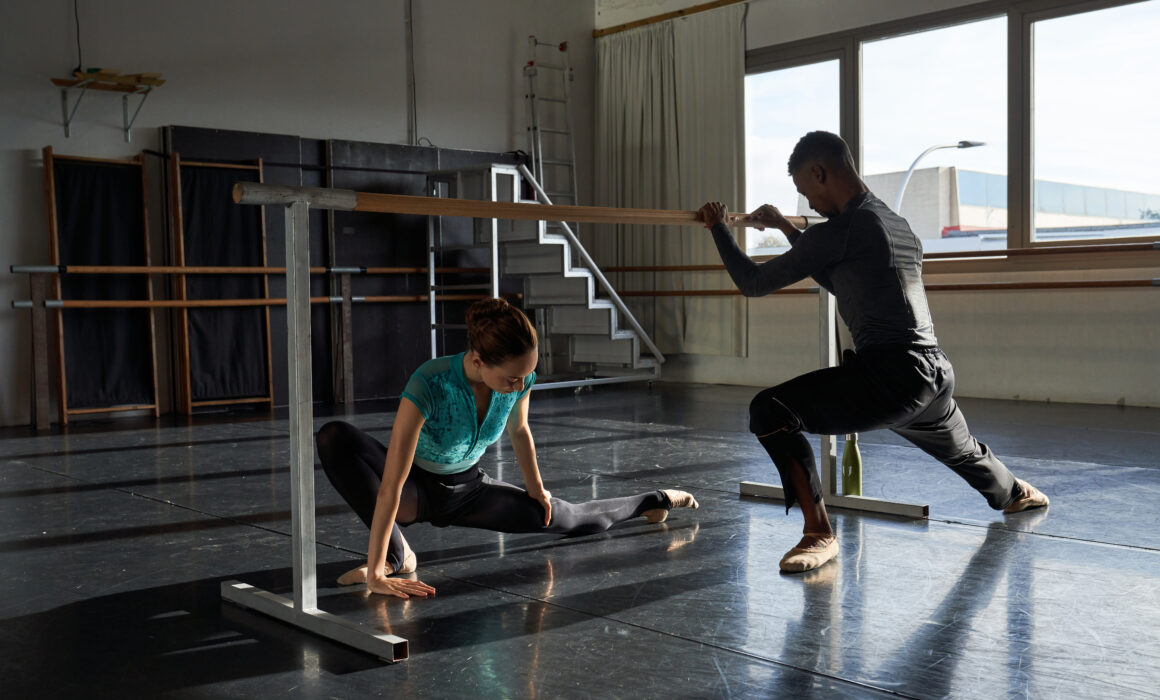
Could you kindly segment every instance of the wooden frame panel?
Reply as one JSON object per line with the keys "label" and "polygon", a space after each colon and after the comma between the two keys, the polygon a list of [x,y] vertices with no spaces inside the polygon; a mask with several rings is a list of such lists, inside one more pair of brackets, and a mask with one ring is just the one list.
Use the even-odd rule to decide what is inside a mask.
{"label": "wooden frame panel", "polygon": [[[61,266],[59,241],[58,204],[55,192],[55,161],[62,160],[123,166],[132,165],[140,168],[141,176],[143,251],[147,265],[150,259],[149,234],[149,220],[145,174],[144,159],[140,154],[129,160],[56,155],[50,145],[43,149],[43,170],[49,255],[52,265]],[[66,426],[70,415],[143,410],[151,409],[155,417],[160,415],[158,397],[156,330],[154,315],[150,313],[148,317],[151,371],[152,404],[132,404],[78,409],[70,408],[68,404],[64,326],[61,308],[54,316],[50,330],[56,337],[54,362],[58,376],[57,389],[59,423]],[[60,274],[54,275],[48,299],[63,301]],[[146,280],[146,303],[153,301],[152,283]]]}
{"label": "wooden frame panel", "polygon": [[[190,415],[195,407],[264,403],[272,407],[274,399],[269,303],[263,309],[265,345],[266,391],[265,396],[200,400],[194,401],[191,372],[189,317],[189,308],[199,308],[194,304],[183,305],[177,309],[177,350],[178,370],[177,407],[179,414]],[[171,153],[169,160],[170,198],[175,264],[175,300],[189,302],[185,271],[201,271],[205,266],[187,267],[186,262],[184,216],[181,188],[181,168],[185,166],[257,171],[260,183],[263,178],[263,164],[260,158],[252,164],[229,164],[181,160],[179,153]],[[260,215],[261,239],[261,268],[247,267],[234,268],[248,272],[269,271],[267,252],[265,212],[263,208]],[[261,274],[262,299],[269,300],[269,283],[267,274]],[[222,272],[230,268],[215,266],[214,271]]]}

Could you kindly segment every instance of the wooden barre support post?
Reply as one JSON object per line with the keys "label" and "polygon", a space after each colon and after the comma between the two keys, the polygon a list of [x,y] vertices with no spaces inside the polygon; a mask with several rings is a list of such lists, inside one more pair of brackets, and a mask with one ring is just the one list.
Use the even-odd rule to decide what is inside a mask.
{"label": "wooden barre support post", "polygon": [[[233,198],[236,203],[265,205],[283,204],[305,199],[314,208],[432,216],[559,221],[590,223],[687,226],[702,224],[696,211],[647,209],[495,202],[476,200],[356,192],[345,190],[267,185],[249,182],[239,182],[234,185]],[[801,216],[785,217],[795,226],[803,228],[815,221]],[[751,223],[744,215],[733,215],[729,221],[732,226],[745,226]]]}

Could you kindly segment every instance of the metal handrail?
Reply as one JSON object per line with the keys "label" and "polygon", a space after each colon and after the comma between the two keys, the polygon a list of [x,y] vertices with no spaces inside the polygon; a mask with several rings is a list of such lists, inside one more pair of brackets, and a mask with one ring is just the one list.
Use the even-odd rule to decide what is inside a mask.
{"label": "metal handrail", "polygon": [[[579,253],[584,261],[610,298],[632,328],[639,336],[660,364],[666,359],[649,336],[644,330],[616,291],[566,222],[559,222],[562,227],[564,234]],[[535,178],[525,165],[521,164],[517,168],[535,191],[539,200],[544,204],[551,205],[551,200]]]}

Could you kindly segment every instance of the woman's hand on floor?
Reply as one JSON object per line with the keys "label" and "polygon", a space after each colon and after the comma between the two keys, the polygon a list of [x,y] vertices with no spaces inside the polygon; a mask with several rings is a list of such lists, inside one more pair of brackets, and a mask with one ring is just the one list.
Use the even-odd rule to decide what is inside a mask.
{"label": "woman's hand on floor", "polygon": [[377,576],[367,580],[367,588],[370,593],[393,596],[406,599],[411,596],[424,597],[435,595],[435,588],[416,579],[402,578],[390,578],[383,576]]}
{"label": "woman's hand on floor", "polygon": [[544,526],[547,527],[550,523],[552,511],[551,500],[551,493],[547,489],[541,488],[539,493],[529,493],[542,507],[545,513]]}

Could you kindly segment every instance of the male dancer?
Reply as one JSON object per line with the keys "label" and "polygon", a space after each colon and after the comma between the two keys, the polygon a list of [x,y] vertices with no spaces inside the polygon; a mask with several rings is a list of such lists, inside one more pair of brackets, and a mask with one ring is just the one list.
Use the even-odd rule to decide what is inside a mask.
{"label": "male dancer", "polygon": [[728,227],[728,211],[722,203],[710,202],[699,211],[735,284],[745,296],[762,296],[808,277],[836,296],[839,312],[852,334],[856,353],[841,366],[814,371],[758,393],[750,405],[750,428],[774,461],[782,480],[787,508],[799,502],[804,518],[803,539],[781,559],[781,571],[795,572],[814,569],[835,557],[839,548],[824,507],[812,449],[802,432],[835,435],[889,428],[955,471],[984,496],[992,508],[1012,513],[1048,505],[1048,498],[1036,488],[1014,476],[990,450],[972,436],[953,396],[953,368],[937,344],[921,278],[922,246],[907,222],[871,193],[857,173],[849,147],[838,135],[814,130],[798,140],[787,166],[797,190],[828,220],[799,232],[776,208],[765,204],[747,217],[761,227],[774,226],[786,234],[792,249],[762,264],[755,263],[737,246]]}

